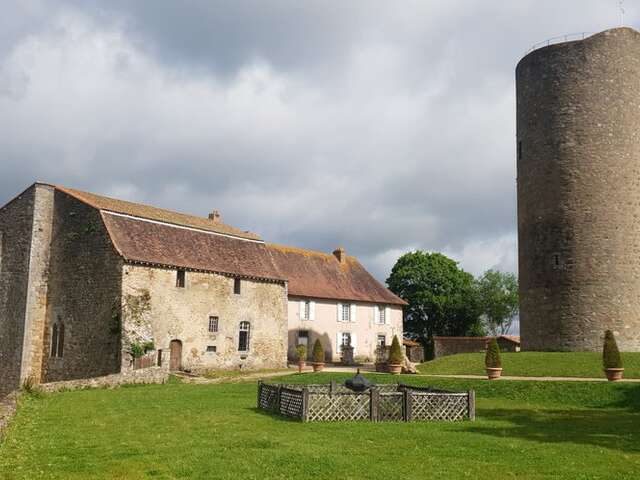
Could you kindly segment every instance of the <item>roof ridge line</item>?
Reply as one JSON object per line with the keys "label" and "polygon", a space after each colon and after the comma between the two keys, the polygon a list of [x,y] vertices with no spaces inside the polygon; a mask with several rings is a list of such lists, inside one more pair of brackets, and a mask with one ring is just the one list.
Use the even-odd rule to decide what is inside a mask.
{"label": "roof ridge line", "polygon": [[169,222],[151,219],[144,217],[118,212],[102,208],[93,207],[98,209],[101,212],[112,215],[136,220],[161,225],[202,233],[230,238],[254,243],[265,244],[265,241],[260,239],[253,239],[214,231],[187,226]]}

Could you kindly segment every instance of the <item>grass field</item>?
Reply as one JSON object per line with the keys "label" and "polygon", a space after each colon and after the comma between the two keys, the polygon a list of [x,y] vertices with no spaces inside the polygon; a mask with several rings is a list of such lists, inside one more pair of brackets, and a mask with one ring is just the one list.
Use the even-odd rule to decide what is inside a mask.
{"label": "grass field", "polygon": [[[265,414],[255,409],[256,384],[252,383],[208,385],[176,384],[128,387],[115,390],[88,390],[25,398],[0,448],[0,476],[3,480],[48,478],[71,479],[141,479],[206,478],[229,479],[379,479],[470,478],[487,477],[537,479],[638,478],[640,463],[640,385],[628,384],[512,381],[494,382],[475,380],[434,379],[429,384],[458,390],[476,389],[478,400],[478,420],[474,422],[444,423],[364,423],[304,424]],[[327,382],[332,378],[343,380],[347,374],[307,374],[287,376],[287,382]],[[406,376],[401,380],[423,385],[428,379]],[[395,377],[374,375],[374,382],[395,381]]]}
{"label": "grass field", "polygon": [[[599,378],[604,376],[602,368],[602,354],[597,352],[527,352],[509,353],[501,353],[503,371],[503,375],[516,376],[528,376],[577,377],[590,377]],[[468,353],[448,356],[424,363],[419,366],[420,373],[457,375],[466,374],[484,375],[484,353]],[[622,353],[625,370],[624,374],[625,378],[640,378],[640,353]]]}

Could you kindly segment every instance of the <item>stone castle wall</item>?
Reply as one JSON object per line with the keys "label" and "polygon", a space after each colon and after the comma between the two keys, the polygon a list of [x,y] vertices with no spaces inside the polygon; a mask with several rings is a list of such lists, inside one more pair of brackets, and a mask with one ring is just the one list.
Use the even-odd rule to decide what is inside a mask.
{"label": "stone castle wall", "polygon": [[521,341],[525,350],[601,350],[604,329],[614,330],[621,350],[640,352],[640,33],[628,28],[619,28],[598,34],[582,41],[564,43],[536,50],[522,59],[517,68],[518,213]]}
{"label": "stone castle wall", "polygon": [[[113,247],[99,212],[63,192],[55,191],[53,229],[51,248],[47,316],[42,345],[43,371],[42,381],[47,382],[94,377],[120,372],[121,275],[123,262]],[[64,322],[64,349],[62,357],[51,357],[51,335],[54,322]]]}
{"label": "stone castle wall", "polygon": [[[241,279],[241,294],[233,294],[233,278],[217,274],[187,271],[185,288],[176,287],[177,270],[126,264],[123,268],[123,364],[125,368],[130,365],[129,344],[133,342],[153,341],[156,350],[160,350],[163,366],[169,362],[171,340],[182,341],[182,368],[193,371],[220,368],[276,368],[286,366],[287,348],[287,309],[286,286],[283,284]],[[238,351],[239,324],[243,321],[250,322],[250,350],[245,353]],[[218,316],[218,333],[209,333],[209,316]],[[207,352],[207,347],[215,347],[217,352]]]}
{"label": "stone castle wall", "polygon": [[28,287],[29,259],[31,247],[31,236],[33,224],[33,207],[35,200],[35,188],[31,187],[0,209],[0,397],[19,387],[20,383],[24,333],[24,325]]}

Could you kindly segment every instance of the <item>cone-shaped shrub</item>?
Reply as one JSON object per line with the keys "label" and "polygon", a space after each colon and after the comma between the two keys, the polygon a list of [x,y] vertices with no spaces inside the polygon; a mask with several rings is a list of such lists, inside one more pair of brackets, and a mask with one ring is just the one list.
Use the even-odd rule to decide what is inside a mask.
{"label": "cone-shaped shrub", "polygon": [[488,344],[486,353],[485,358],[485,366],[488,368],[500,368],[503,366],[501,365],[500,350],[496,338],[491,338]]}
{"label": "cone-shaped shrub", "polygon": [[324,363],[325,361],[325,354],[321,343],[319,339],[316,339],[313,349],[313,361],[316,363]]}
{"label": "cone-shaped shrub", "polygon": [[400,343],[396,335],[394,335],[391,346],[389,356],[388,363],[397,365],[403,363],[404,357]]}
{"label": "cone-shaped shrub", "polygon": [[301,344],[297,346],[296,350],[298,361],[302,361],[306,360],[307,350],[305,345]]}
{"label": "cone-shaped shrub", "polygon": [[605,335],[603,349],[603,365],[605,369],[610,368],[623,368],[622,359],[615,339],[612,330],[606,330]]}

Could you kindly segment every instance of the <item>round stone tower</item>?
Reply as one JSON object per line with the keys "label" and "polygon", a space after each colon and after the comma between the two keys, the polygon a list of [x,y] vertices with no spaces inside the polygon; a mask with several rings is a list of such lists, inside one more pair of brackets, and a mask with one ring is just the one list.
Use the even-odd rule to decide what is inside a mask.
{"label": "round stone tower", "polygon": [[640,33],[630,28],[616,28],[579,40],[548,46],[531,52],[520,61],[516,70],[517,100],[517,150],[520,316],[522,348],[527,350],[600,351],[605,328],[614,330],[621,351],[640,351]]}

